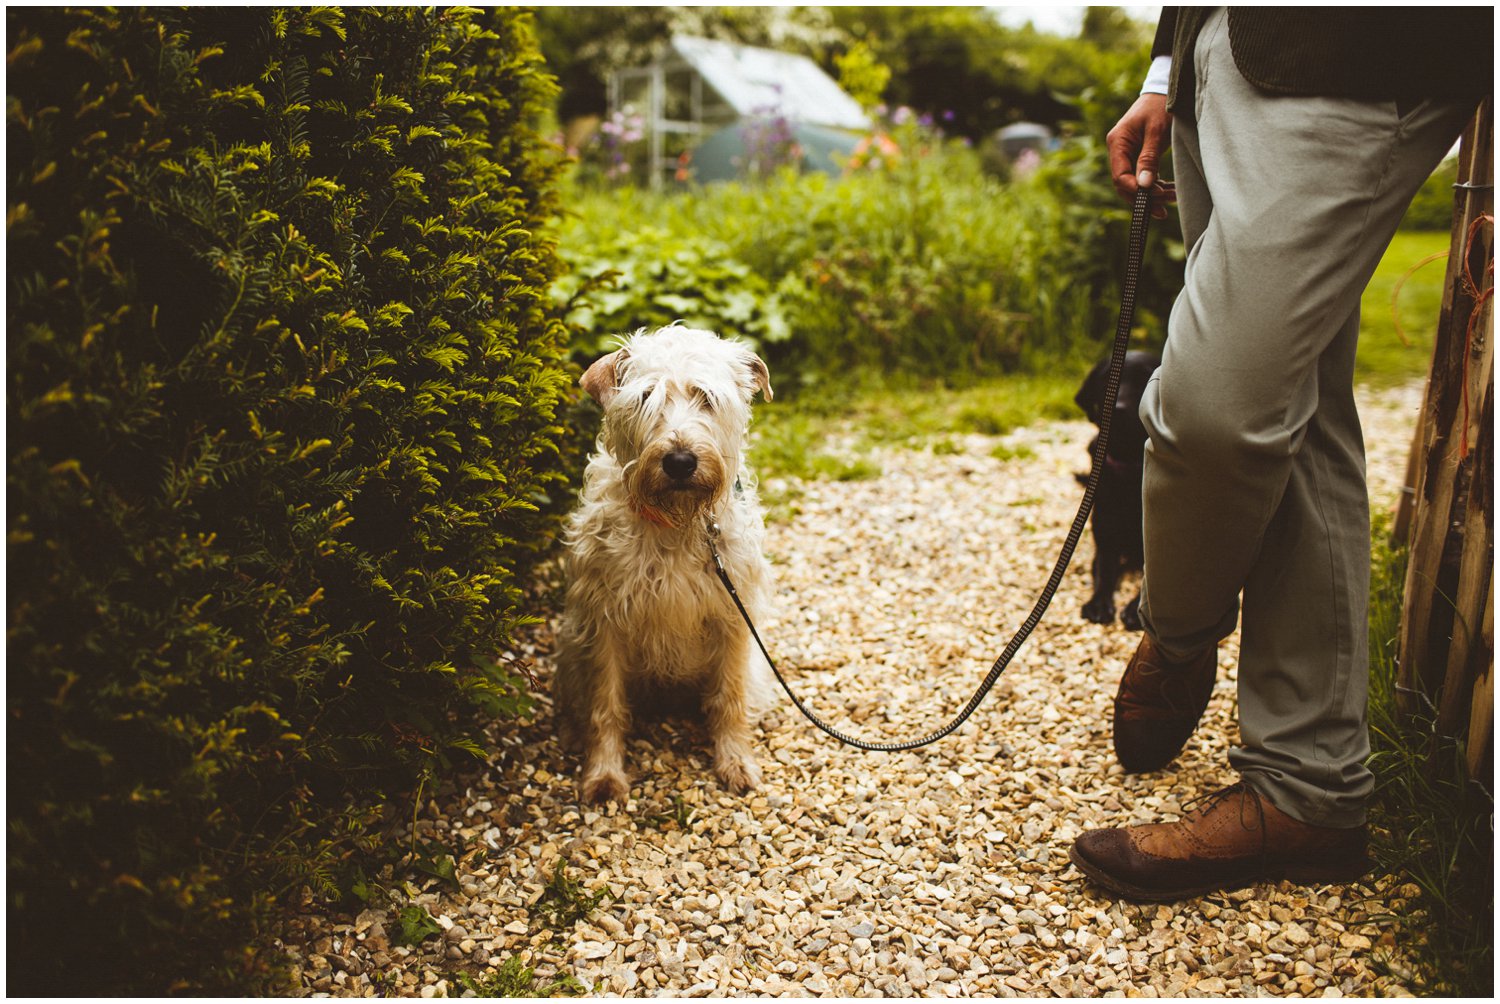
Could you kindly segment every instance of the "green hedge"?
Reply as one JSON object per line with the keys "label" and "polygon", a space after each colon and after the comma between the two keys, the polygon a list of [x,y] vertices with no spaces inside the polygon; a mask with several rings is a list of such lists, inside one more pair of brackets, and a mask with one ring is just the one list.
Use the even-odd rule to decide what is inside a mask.
{"label": "green hedge", "polygon": [[525,614],[520,584],[552,524],[540,515],[568,463],[559,412],[570,392],[564,328],[551,301],[556,163],[530,124],[551,95],[525,14],[454,9],[10,9],[8,17],[8,904],[10,992],[115,993],[246,985],[248,956],[224,965],[221,947],[248,942],[257,912],[290,889],[334,892],[384,805],[452,756],[477,752],[478,715],[512,712],[526,696],[494,659]]}

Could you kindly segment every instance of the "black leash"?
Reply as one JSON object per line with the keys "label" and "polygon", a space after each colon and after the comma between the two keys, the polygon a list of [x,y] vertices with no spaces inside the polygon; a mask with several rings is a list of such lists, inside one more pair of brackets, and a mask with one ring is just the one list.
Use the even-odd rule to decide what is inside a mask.
{"label": "black leash", "polygon": [[710,522],[707,538],[715,569],[776,677],[799,711],[813,724],[834,739],[862,750],[893,752],[918,748],[938,741],[960,727],[980,705],[1043,616],[1063,578],[1077,544],[1087,526],[1104,463],[1114,408],[1107,406],[1116,400],[1134,315],[1139,276],[1143,258],[1151,197],[1149,189],[1139,189],[1133,203],[1126,269],[1119,319],[1104,394],[1098,434],[1092,457],[1091,470],[1079,508],[1050,577],[1033,608],[962,711],[948,723],[923,738],[901,742],[870,742],[845,734],[821,719],[797,697],[773,661],[724,567],[717,545],[719,526]]}

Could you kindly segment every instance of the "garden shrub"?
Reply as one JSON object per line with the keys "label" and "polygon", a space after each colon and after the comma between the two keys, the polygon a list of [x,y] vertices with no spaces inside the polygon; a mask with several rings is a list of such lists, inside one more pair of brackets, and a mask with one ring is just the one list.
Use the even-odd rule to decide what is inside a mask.
{"label": "garden shrub", "polygon": [[[1087,292],[1093,310],[1086,324],[1097,339],[1112,339],[1117,320],[1128,249],[1131,209],[1116,194],[1109,169],[1105,136],[1138,96],[1139,73],[1132,73],[1110,80],[1104,80],[1070,99],[1080,119],[1059,150],[1048,157],[1029,183],[1039,199],[1053,206],[1056,215],[1047,268],[1057,278]],[[1137,295],[1137,325],[1147,333],[1146,340],[1158,345],[1165,337],[1165,323],[1182,284],[1185,254],[1177,212],[1172,211],[1166,220],[1150,220]],[[1159,173],[1166,178],[1173,177],[1170,149],[1164,156]]]}
{"label": "garden shrub", "polygon": [[1029,244],[1026,210],[1007,188],[982,173],[972,152],[957,146],[945,147],[910,127],[901,133],[906,156],[885,167],[853,171],[841,179],[783,174],[763,190],[742,186],[712,193],[722,217],[716,221],[699,205],[700,227],[756,231],[739,240],[738,251],[757,271],[775,278],[786,303],[794,350],[785,361],[794,372],[837,377],[853,368],[951,378],[1015,368],[1026,349],[1067,324],[1062,318],[1033,315],[1027,289],[1034,275],[1025,257]]}
{"label": "garden shrub", "polygon": [[571,271],[554,286],[555,295],[573,305],[569,320],[589,336],[579,340],[574,349],[588,356],[598,355],[612,348],[609,337],[681,321],[689,326],[735,334],[759,346],[783,341],[790,335],[777,291],[718,239],[690,233],[670,233],[657,227],[645,226],[615,233],[588,247],[577,249],[570,262]]}
{"label": "garden shrub", "polygon": [[[562,255],[574,272],[565,282],[576,322],[588,332],[580,345],[591,352],[605,335],[660,321],[670,311],[761,343],[787,390],[866,370],[961,382],[987,373],[1091,362],[1104,353],[1115,329],[1130,213],[1113,192],[1101,144],[1108,125],[1096,126],[1119,102],[1111,90],[1080,101],[1090,125],[1033,177],[1006,183],[985,172],[975,151],[941,137],[928,125],[897,114],[887,127],[881,161],[849,168],[841,177],[785,171],[757,182],[733,182],[665,193],[580,188],[562,238]],[[1156,225],[1138,313],[1144,341],[1159,343],[1167,310],[1182,278],[1177,230]],[[747,324],[748,309],[726,310],[728,280],[764,313]],[[599,290],[588,283],[611,269],[620,274]]]}
{"label": "garden shrub", "polygon": [[514,712],[526,696],[499,656],[524,615],[523,574],[552,529],[540,515],[568,463],[558,414],[570,392],[564,328],[552,303],[556,162],[530,124],[550,96],[527,16],[512,10],[187,8],[8,10],[8,856],[9,990],[14,993],[152,993],[244,987],[253,976],[247,951],[257,913],[292,889],[331,894],[357,854],[371,850],[380,809],[452,756],[478,752],[478,714]]}
{"label": "garden shrub", "polygon": [[1408,230],[1449,232],[1454,224],[1455,208],[1455,198],[1454,187],[1458,179],[1458,158],[1454,156],[1444,159],[1420,188],[1402,219],[1402,229]]}
{"label": "garden shrub", "polygon": [[[1018,218],[1003,211],[970,213],[963,202],[992,198],[996,207],[1015,204],[995,183],[975,175],[971,184],[943,182],[941,165],[915,167],[911,185],[887,176],[853,175],[840,179],[785,171],[757,184],[719,183],[692,194],[580,193],[563,241],[563,253],[573,272],[558,289],[579,291],[569,317],[587,332],[578,345],[585,352],[599,351],[606,336],[679,318],[752,341],[788,379],[786,389],[856,369],[941,375],[1012,367],[1032,331],[1031,319],[1010,311],[1030,273],[1018,259],[1024,236]],[[600,289],[588,282],[599,275],[609,276]]]}

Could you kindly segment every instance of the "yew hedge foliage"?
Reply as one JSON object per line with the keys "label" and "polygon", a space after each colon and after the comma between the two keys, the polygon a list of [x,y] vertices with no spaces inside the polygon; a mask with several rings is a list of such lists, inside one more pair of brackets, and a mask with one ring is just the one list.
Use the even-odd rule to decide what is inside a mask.
{"label": "yew hedge foliage", "polygon": [[476,723],[524,698],[494,659],[525,614],[519,583],[552,527],[540,513],[570,460],[559,412],[571,392],[564,329],[551,302],[556,163],[530,123],[551,92],[525,14],[468,9],[12,9],[7,12],[8,879],[9,991],[113,993],[232,986],[246,978],[219,953],[266,902],[305,885],[330,893],[351,856],[370,844],[381,805],[450,756],[478,750]]}

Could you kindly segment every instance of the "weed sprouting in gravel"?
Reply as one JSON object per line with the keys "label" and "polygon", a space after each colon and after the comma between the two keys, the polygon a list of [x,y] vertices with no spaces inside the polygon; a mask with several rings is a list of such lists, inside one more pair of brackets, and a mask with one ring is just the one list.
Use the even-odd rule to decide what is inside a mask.
{"label": "weed sprouting in gravel", "polygon": [[477,978],[467,973],[458,973],[453,978],[467,990],[482,998],[576,997],[587,993],[587,988],[571,975],[564,974],[550,979],[537,977],[534,967],[526,965],[519,955],[510,955],[495,971]]}
{"label": "weed sprouting in gravel", "polygon": [[442,928],[426,909],[414,904],[402,908],[397,915],[399,929],[392,937],[392,942],[397,945],[417,946],[428,938],[440,933]]}
{"label": "weed sprouting in gravel", "polygon": [[665,830],[675,827],[681,830],[687,830],[697,815],[697,809],[686,802],[681,796],[677,795],[673,797],[670,811],[646,817],[645,821],[656,828]]}
{"label": "weed sprouting in gravel", "polygon": [[613,895],[606,886],[590,891],[582,882],[568,874],[566,863],[560,860],[556,865],[552,875],[535,907],[535,911],[549,928],[560,931],[569,930],[577,923],[588,918],[601,906],[613,900]]}

